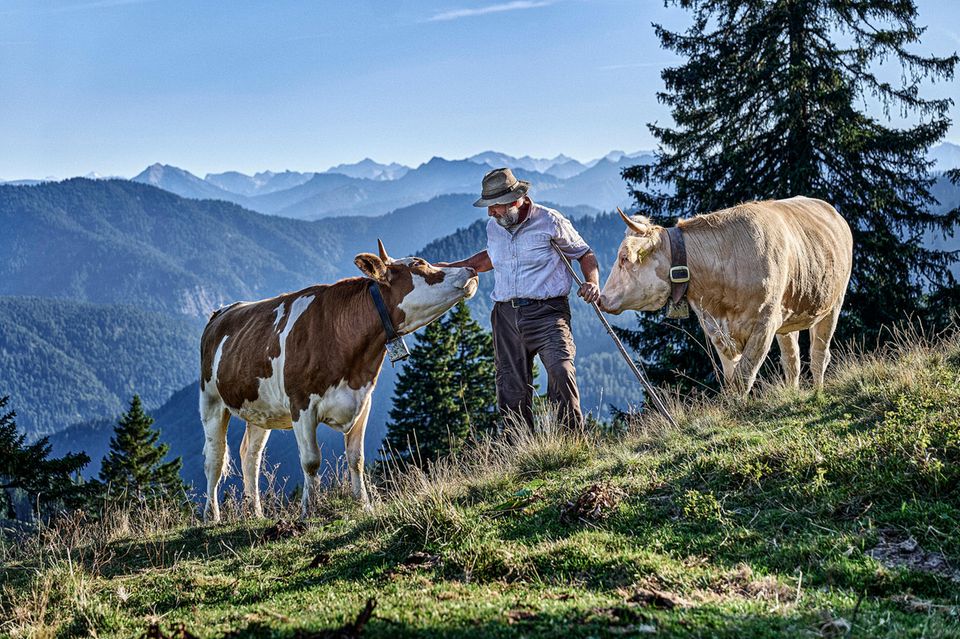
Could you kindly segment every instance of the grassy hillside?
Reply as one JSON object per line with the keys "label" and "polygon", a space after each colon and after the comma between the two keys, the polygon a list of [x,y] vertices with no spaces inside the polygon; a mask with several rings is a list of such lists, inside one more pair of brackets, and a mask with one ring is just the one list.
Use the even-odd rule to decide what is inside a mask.
{"label": "grassy hillside", "polygon": [[[273,502],[270,520],[204,526],[171,512],[111,513],[101,521],[85,516],[5,542],[0,549],[0,633],[12,636],[141,636],[154,624],[156,636],[198,637],[447,636],[480,637],[618,636],[705,637],[957,637],[960,597],[960,341],[955,334],[928,344],[912,336],[884,353],[839,358],[823,393],[767,387],[748,400],[713,397],[675,401],[677,429],[648,415],[623,432],[568,434],[545,432],[479,444],[463,457],[440,464],[429,477],[414,471],[393,472],[379,482],[376,512],[367,516],[336,488],[326,494],[321,515],[301,526],[290,522],[290,509]],[[375,606],[367,621],[360,614],[369,600]]]}

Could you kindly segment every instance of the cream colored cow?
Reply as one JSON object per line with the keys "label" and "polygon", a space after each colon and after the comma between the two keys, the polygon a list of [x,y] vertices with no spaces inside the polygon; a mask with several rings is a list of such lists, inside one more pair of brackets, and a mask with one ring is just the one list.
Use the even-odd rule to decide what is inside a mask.
{"label": "cream colored cow", "polygon": [[[798,331],[809,328],[811,339],[810,360],[814,384],[821,387],[830,355],[830,346],[850,276],[852,263],[852,236],[848,225],[832,206],[815,198],[797,197],[784,200],[745,203],[732,208],[679,221],[678,226],[683,232],[690,275],[687,298],[706,336],[719,355],[727,388],[742,393],[749,392],[775,337],[782,353],[782,364],[787,384],[798,386],[800,369]],[[628,227],[616,261],[601,294],[600,307],[615,315],[625,310],[654,311],[664,306],[670,296],[671,246],[665,229],[640,216],[624,219]]]}

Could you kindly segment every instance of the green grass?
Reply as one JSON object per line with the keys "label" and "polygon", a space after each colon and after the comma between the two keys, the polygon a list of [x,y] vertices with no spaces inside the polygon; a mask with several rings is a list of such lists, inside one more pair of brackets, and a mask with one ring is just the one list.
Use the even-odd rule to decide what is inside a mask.
{"label": "green grass", "polygon": [[[677,429],[650,415],[638,420],[622,435],[543,433],[514,442],[488,441],[426,473],[394,470],[379,486],[376,513],[366,516],[338,486],[327,494],[322,513],[300,536],[268,541],[268,530],[289,511],[275,511],[273,520],[233,520],[221,526],[204,526],[163,510],[61,522],[1,548],[0,634],[16,637],[141,636],[153,622],[169,635],[180,625],[195,636],[309,637],[354,621],[370,597],[377,605],[362,634],[366,637],[621,637],[960,637],[960,342],[954,334],[934,341],[907,334],[884,352],[841,357],[823,392],[786,390],[771,384],[747,400],[713,397],[675,402]],[[599,519],[577,519],[587,488],[608,496]],[[870,554],[879,545],[897,560],[888,567]],[[893,545],[911,539],[918,543],[898,555]]]}

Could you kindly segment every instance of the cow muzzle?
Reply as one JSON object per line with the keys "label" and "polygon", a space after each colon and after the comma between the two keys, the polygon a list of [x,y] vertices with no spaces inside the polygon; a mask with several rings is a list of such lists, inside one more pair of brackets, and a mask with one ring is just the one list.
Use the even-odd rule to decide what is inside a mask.
{"label": "cow muzzle", "polygon": [[618,315],[622,313],[621,303],[615,302],[605,293],[602,293],[598,302],[600,309],[606,313],[613,315]]}
{"label": "cow muzzle", "polygon": [[477,291],[479,283],[479,280],[475,272],[470,269],[471,272],[473,272],[472,276],[466,281],[463,287],[462,287],[465,293],[464,299],[469,299],[473,297]]}

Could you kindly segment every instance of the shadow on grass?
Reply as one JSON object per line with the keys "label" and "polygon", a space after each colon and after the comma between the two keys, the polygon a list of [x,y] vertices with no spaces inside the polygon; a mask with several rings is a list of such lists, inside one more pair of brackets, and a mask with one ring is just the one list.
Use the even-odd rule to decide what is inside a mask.
{"label": "shadow on grass", "polygon": [[457,638],[522,637],[618,637],[629,636],[690,637],[692,628],[708,632],[697,636],[768,639],[787,637],[808,637],[817,633],[813,630],[820,624],[812,615],[802,613],[761,615],[757,614],[734,614],[712,606],[671,611],[657,611],[627,604],[587,609],[572,607],[562,611],[548,612],[524,608],[487,613],[485,618],[468,619],[461,613],[424,615],[423,622],[411,624],[398,622],[376,611],[358,634],[339,634],[354,621],[346,618],[343,626],[277,628],[257,620],[230,632],[230,637],[277,638],[362,636],[366,639],[382,637]]}

